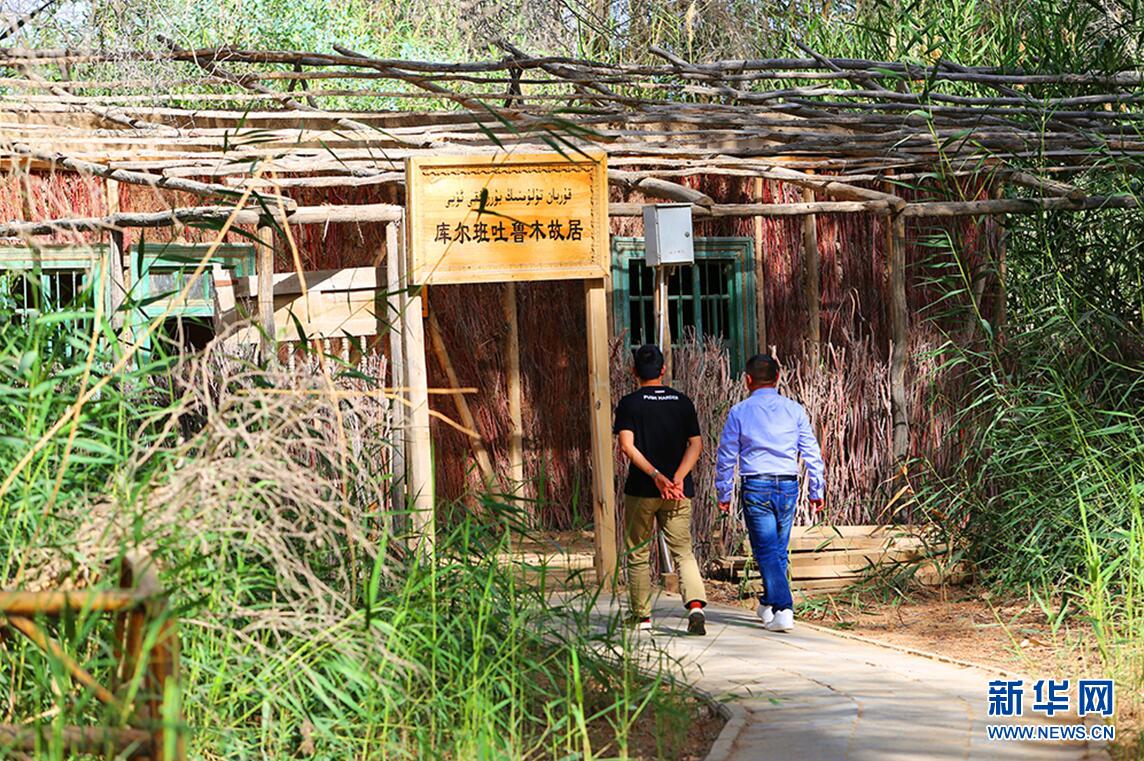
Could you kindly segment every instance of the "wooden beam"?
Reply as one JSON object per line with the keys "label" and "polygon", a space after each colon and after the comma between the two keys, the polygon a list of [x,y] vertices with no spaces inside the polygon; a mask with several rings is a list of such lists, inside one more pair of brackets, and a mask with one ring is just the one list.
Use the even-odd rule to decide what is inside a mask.
{"label": "wooden beam", "polygon": [[179,208],[158,212],[128,212],[111,214],[103,217],[69,218],[31,222],[12,221],[0,224],[0,238],[9,237],[17,238],[55,234],[62,231],[98,231],[108,229],[137,228],[158,228],[199,223],[224,222],[234,216],[234,225],[299,224],[330,224],[347,222],[391,222],[401,220],[403,207],[388,204],[351,205],[299,207],[283,215],[277,210],[244,209],[236,211],[233,207],[219,206]]}
{"label": "wooden beam", "polygon": [[[804,294],[808,312],[808,326],[807,337],[810,343],[812,358],[817,366],[821,340],[820,299],[820,273],[816,215],[807,215],[802,217],[802,240],[804,259]],[[803,188],[802,192],[804,203],[814,203],[815,191],[810,188]]]}
{"label": "wooden beam", "polygon": [[1006,178],[1015,183],[1036,190],[1041,194],[1047,196],[1062,196],[1077,201],[1083,200],[1087,195],[1085,191],[1072,185],[1048,178],[1041,177],[1022,171],[1003,172]]}
{"label": "wooden beam", "polygon": [[[44,163],[51,167],[60,166],[77,173],[101,177],[107,180],[186,193],[202,197],[215,198],[219,197],[236,198],[242,196],[243,189],[223,184],[215,184],[145,172],[116,168],[75,158],[58,152],[54,153],[40,152],[23,143],[16,143],[8,149],[14,154]],[[298,205],[290,198],[251,192],[250,199],[254,202],[265,200],[269,206],[277,206],[279,199],[287,209],[292,209]]]}
{"label": "wooden beam", "polygon": [[890,362],[890,380],[893,454],[896,462],[901,466],[909,456],[910,437],[908,405],[905,380],[908,354],[908,312],[906,279],[905,216],[899,213],[889,218],[887,226],[887,257],[890,279],[890,312],[892,347]]}
{"label": "wooden beam", "polygon": [[508,453],[509,465],[510,493],[520,496],[523,492],[524,472],[522,396],[517,289],[516,283],[509,282],[504,285],[504,291],[502,304],[506,322],[505,352],[506,360],[506,379],[510,425]]}
{"label": "wooden beam", "polygon": [[[819,201],[811,204],[805,203],[775,204],[716,204],[709,206],[692,204],[692,215],[697,218],[744,217],[760,215],[765,216],[800,216],[819,213],[868,213],[882,215],[889,215],[892,210],[891,204],[881,201]],[[609,217],[631,217],[642,216],[643,204],[625,203],[609,204]]]}
{"label": "wooden beam", "polygon": [[1016,214],[1035,213],[1042,210],[1077,211],[1117,208],[1140,208],[1140,198],[1126,195],[1088,197],[1078,201],[1067,197],[1028,199],[992,199],[972,201],[959,201],[918,202],[908,204],[901,213],[907,218],[970,216],[1011,213]]}
{"label": "wooden beam", "polygon": [[767,179],[779,180],[797,185],[805,189],[817,190],[831,198],[860,201],[874,201],[886,203],[890,208],[900,210],[906,206],[907,202],[897,195],[844,183],[833,179],[816,177],[811,174],[775,166],[759,175]]}
{"label": "wooden beam", "polygon": [[[390,385],[396,388],[404,387],[406,382],[402,322],[407,306],[407,299],[401,281],[399,226],[392,222],[385,225],[386,309],[384,313],[388,322]],[[391,506],[395,516],[403,516],[409,508],[406,499],[406,471],[405,442],[407,426],[406,405],[396,400],[391,403],[391,422],[394,438],[391,448],[393,480],[390,493]]]}
{"label": "wooden beam", "polygon": [[[435,312],[431,309],[429,314],[428,323],[430,345],[435,356],[445,373],[450,388],[461,388],[460,381],[450,357]],[[484,443],[478,434],[469,438],[484,486],[489,489],[495,488],[496,478],[491,459]],[[478,431],[476,420],[464,396],[459,394],[452,397],[463,425],[474,432]]]}
{"label": "wooden beam", "polygon": [[401,288],[407,291],[407,301],[401,317],[405,371],[405,386],[408,390],[406,453],[407,485],[411,511],[411,539],[415,550],[427,556],[433,555],[435,543],[435,491],[430,426],[424,328],[422,313],[423,287],[410,285],[407,255],[408,229],[399,237],[402,245],[399,254]]}
{"label": "wooden beam", "polygon": [[594,522],[595,566],[598,583],[610,588],[614,585],[618,568],[614,471],[614,457],[612,448],[609,343],[606,284],[603,280],[585,280],[588,366],[589,416],[591,440],[592,488]]}
{"label": "wooden beam", "polygon": [[714,200],[709,196],[699,191],[681,184],[654,177],[637,175],[632,173],[616,170],[609,170],[608,175],[609,183],[640,192],[649,197],[665,199],[670,201],[691,203],[704,206],[710,206],[714,204]]}

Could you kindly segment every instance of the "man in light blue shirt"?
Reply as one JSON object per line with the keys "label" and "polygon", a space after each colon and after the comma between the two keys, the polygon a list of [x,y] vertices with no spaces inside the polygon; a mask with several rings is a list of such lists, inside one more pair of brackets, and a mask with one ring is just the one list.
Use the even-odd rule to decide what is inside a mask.
{"label": "man in light blue shirt", "polygon": [[798,456],[807,467],[809,500],[815,512],[822,511],[824,466],[819,447],[805,409],[798,403],[778,394],[779,365],[773,357],[759,354],[751,358],[746,365],[746,382],[751,396],[731,409],[721,435],[716,467],[716,487],[720,510],[729,512],[736,466],[741,478],[741,503],[751,545],[765,588],[759,603],[758,614],[769,631],[788,631],[793,628],[793,602],[787,575],[789,538],[798,496]]}

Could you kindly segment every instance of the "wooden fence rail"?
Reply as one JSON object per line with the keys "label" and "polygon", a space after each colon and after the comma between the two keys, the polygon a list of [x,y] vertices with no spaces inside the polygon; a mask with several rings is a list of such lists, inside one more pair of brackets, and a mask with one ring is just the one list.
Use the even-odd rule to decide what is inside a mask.
{"label": "wooden fence rail", "polygon": [[[47,656],[61,664],[73,680],[91,692],[102,703],[126,714],[128,727],[35,726],[28,724],[0,724],[0,753],[32,753],[41,750],[54,738],[68,754],[106,754],[110,757],[150,761],[183,761],[186,754],[178,709],[165,711],[163,703],[171,685],[177,686],[179,662],[176,618],[168,614],[166,595],[162,592],[152,560],[144,555],[125,557],[120,567],[119,589],[103,591],[0,591],[0,629],[10,629],[22,635]],[[118,657],[110,686],[101,685],[43,626],[44,620],[77,613],[98,613],[114,615],[114,651]],[[139,688],[132,698],[130,687],[138,680]],[[148,638],[148,630],[157,626],[156,636]],[[175,731],[174,739],[166,737],[169,731]],[[173,715],[174,727],[168,726]]]}

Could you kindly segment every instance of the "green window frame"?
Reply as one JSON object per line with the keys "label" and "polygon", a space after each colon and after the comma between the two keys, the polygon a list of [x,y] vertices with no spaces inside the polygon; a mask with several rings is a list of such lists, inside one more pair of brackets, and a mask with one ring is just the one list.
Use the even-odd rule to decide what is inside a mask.
{"label": "green window frame", "polygon": [[[672,267],[668,279],[669,321],[673,347],[677,347],[685,328],[692,327],[700,337],[719,335],[729,351],[733,371],[740,371],[746,360],[757,351],[756,296],[753,239],[743,237],[707,237],[694,240],[695,264]],[[612,239],[613,316],[616,332],[626,331],[631,348],[654,338],[653,307],[653,272],[644,264],[645,249],[644,238],[616,237]]]}
{"label": "green window frame", "polygon": [[[101,272],[107,249],[106,245],[96,244],[82,247],[70,246],[0,246],[0,299],[18,321],[34,320],[45,311],[92,311],[97,299],[109,298]],[[53,344],[60,339],[64,357],[71,357],[75,354],[74,338],[88,336],[92,327],[89,319],[78,318],[59,325],[48,344]],[[87,298],[79,300],[86,290]]]}
{"label": "green window frame", "polygon": [[229,270],[235,277],[246,277],[255,274],[255,246],[245,244],[230,244],[217,246],[198,281],[182,303],[172,303],[176,295],[180,293],[210,247],[208,244],[170,244],[133,245],[130,249],[130,272],[131,294],[139,314],[143,319],[152,319],[167,310],[170,317],[212,317],[214,313],[214,288],[211,272],[213,265],[218,264]]}
{"label": "green window frame", "polygon": [[130,326],[144,356],[148,356],[152,348],[151,334],[139,332],[152,320],[166,312],[166,320],[212,322],[215,311],[215,298],[212,270],[215,264],[221,265],[237,277],[246,277],[255,274],[255,246],[251,244],[225,244],[217,246],[206,264],[199,280],[180,303],[176,299],[210,248],[210,244],[160,243],[146,244],[136,245],[129,248],[129,274],[131,311]]}

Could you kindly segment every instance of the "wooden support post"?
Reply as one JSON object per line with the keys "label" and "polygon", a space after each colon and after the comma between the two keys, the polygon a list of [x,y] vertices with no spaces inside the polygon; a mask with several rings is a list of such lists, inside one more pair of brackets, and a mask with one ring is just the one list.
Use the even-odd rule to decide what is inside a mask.
{"label": "wooden support post", "polygon": [[[450,388],[457,389],[462,387],[446,347],[439,323],[433,310],[430,310],[428,322],[430,344],[437,361],[445,372]],[[470,436],[470,442],[481,476],[482,481],[486,488],[494,489],[496,485],[496,478],[489,453],[478,433],[475,437]],[[472,431],[477,432],[477,422],[463,394],[455,394],[453,398],[462,424]]]}
{"label": "wooden support post", "polygon": [[[802,237],[805,271],[804,293],[808,311],[808,329],[807,337],[810,343],[812,361],[817,364],[819,358],[821,338],[820,301],[820,271],[816,215],[810,214],[802,217]],[[814,203],[814,189],[804,188],[802,192],[804,203]]]}
{"label": "wooden support post", "polygon": [[[995,295],[995,305],[992,316],[994,343],[1003,344],[1007,323],[1007,246],[1009,235],[1009,226],[1002,215],[992,217],[993,223],[998,226],[996,262],[997,291]],[[999,183],[996,187],[995,194],[998,200],[1003,199],[1004,195],[1004,186]]]}
{"label": "wooden support post", "polygon": [[421,287],[410,288],[408,264],[406,254],[406,233],[400,236],[402,246],[399,255],[401,287],[408,290],[407,302],[401,316],[405,370],[405,385],[408,390],[408,408],[406,446],[407,488],[411,509],[411,538],[417,550],[424,555],[432,555],[435,539],[435,494],[428,393]]}
{"label": "wooden support post", "polygon": [[274,317],[274,295],[273,280],[275,256],[275,235],[272,227],[262,226],[257,229],[258,244],[257,248],[256,265],[258,288],[258,314],[263,333],[260,343],[262,359],[268,363],[276,344],[276,335]]}
{"label": "wooden support post", "polygon": [[109,253],[107,262],[108,272],[103,278],[107,289],[107,303],[108,314],[113,330],[118,331],[125,325],[123,306],[125,302],[128,288],[125,278],[125,265],[129,255],[127,251],[123,231],[114,230],[109,233]]}
{"label": "wooden support post", "polygon": [[[395,223],[388,223],[385,228],[386,266],[386,321],[389,326],[389,351],[390,385],[400,388],[406,385],[402,320],[407,306],[407,299],[402,286],[400,258],[400,227]],[[390,495],[391,507],[396,516],[403,516],[407,508],[405,488],[407,483],[404,440],[406,435],[408,415],[406,405],[398,401],[392,404],[391,421],[394,438],[391,448],[392,457],[391,466],[393,480]]]}
{"label": "wooden support post", "polygon": [[[758,351],[764,353],[768,350],[767,337],[766,292],[766,277],[764,243],[764,224],[763,217],[756,215],[754,219],[754,263],[756,292],[755,297],[755,310],[758,335]],[[759,204],[763,203],[764,179],[758,176],[754,182],[755,201]]]}
{"label": "wooden support post", "polygon": [[[109,255],[107,264],[108,272],[103,275],[106,291],[108,315],[114,330],[118,331],[125,324],[122,309],[128,290],[128,285],[125,279],[125,271],[128,261],[124,235],[121,230],[111,230],[109,234]],[[109,215],[120,212],[119,183],[113,180],[105,180],[106,199]]]}
{"label": "wooden support post", "polygon": [[671,381],[673,368],[672,359],[672,340],[668,291],[669,272],[665,266],[657,266],[654,271],[654,290],[653,311],[654,323],[656,327],[656,337],[655,342],[659,347],[664,357],[664,364],[665,378]]}
{"label": "wooden support post", "polygon": [[508,403],[511,428],[509,436],[508,458],[509,462],[509,493],[515,495],[522,494],[524,475],[523,442],[522,391],[520,365],[520,351],[517,290],[515,282],[510,282],[505,285],[503,304],[506,323],[506,336],[505,347]]}
{"label": "wooden support post", "polygon": [[905,220],[901,213],[896,213],[887,222],[887,258],[890,280],[890,310],[892,349],[890,361],[890,384],[893,433],[892,437],[894,459],[901,466],[909,456],[909,420],[905,381],[908,344],[908,311],[906,283]]}
{"label": "wooden support post", "polygon": [[595,568],[598,582],[611,588],[616,577],[617,567],[617,547],[614,466],[611,432],[611,400],[609,376],[609,340],[606,285],[604,280],[585,280],[588,368],[588,382],[590,409],[591,452],[595,555]]}

